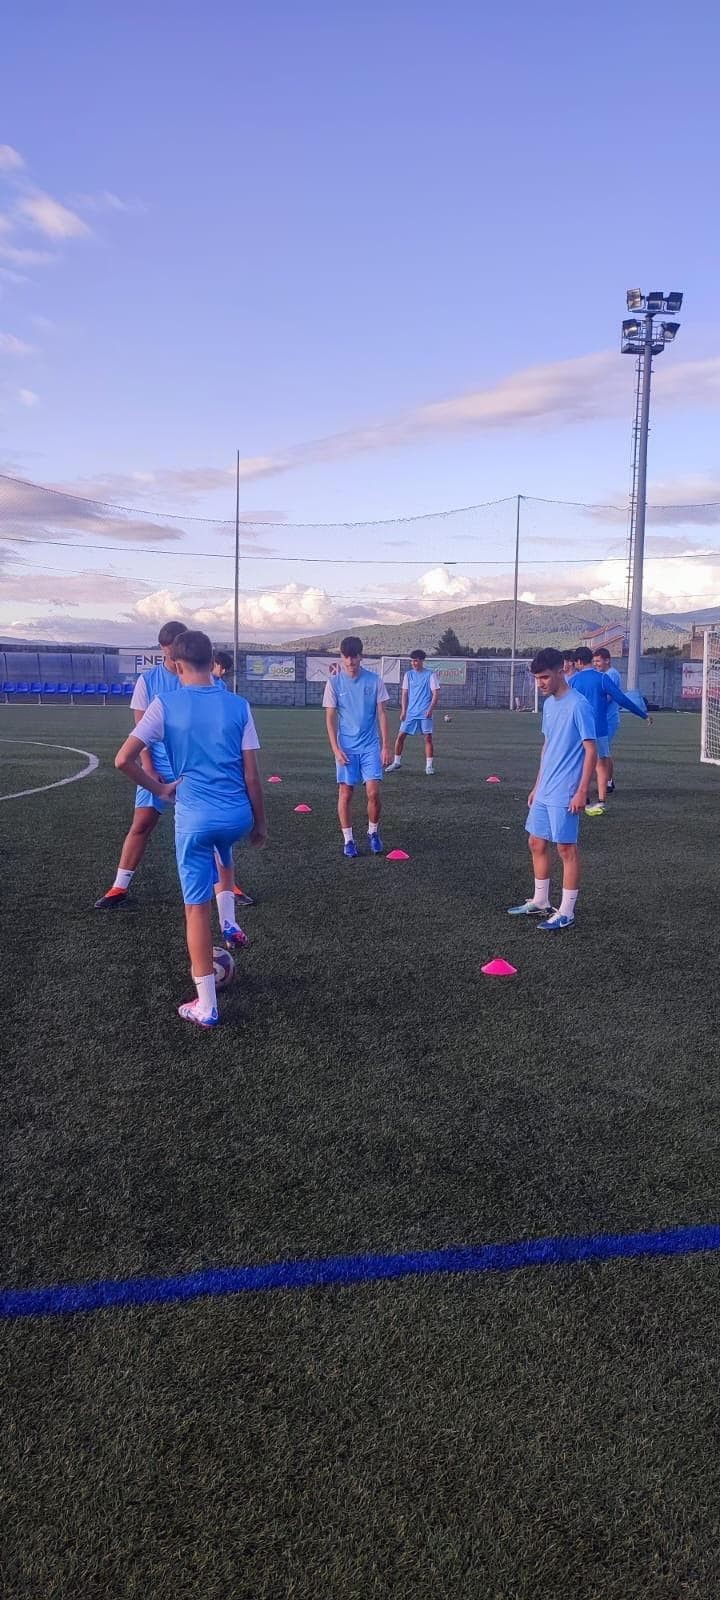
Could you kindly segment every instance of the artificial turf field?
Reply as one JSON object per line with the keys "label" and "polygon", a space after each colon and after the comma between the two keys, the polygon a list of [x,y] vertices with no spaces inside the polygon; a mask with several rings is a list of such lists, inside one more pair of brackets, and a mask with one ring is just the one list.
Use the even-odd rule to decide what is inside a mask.
{"label": "artificial turf field", "polygon": [[[130,719],[116,708],[4,708],[0,709],[1,796],[69,775],[84,759],[46,748],[53,741],[97,753],[102,767],[87,780],[0,805],[2,1192],[0,1289],[179,1274],[197,1268],[718,1223],[720,1178],[717,951],[719,770],[699,766],[697,717],[660,715],[651,730],[625,720],[618,747],[618,792],[606,817],[582,823],[586,876],[575,930],[553,939],[504,915],[529,889],[523,821],[539,743],[534,716],[460,712],[438,733],[436,778],[426,780],[417,739],[384,787],[386,845],[407,849],[409,863],[341,859],[333,775],[320,711],[258,711],[264,770],[285,780],[267,791],[270,845],[238,857],[238,877],[260,900],[243,920],[254,941],[223,1004],[226,1026],[206,1035],[177,1020],[174,1007],[190,996],[169,820],[157,831],[135,884],[135,911],[95,915],[92,902],[110,881],[132,805],[132,788],[111,766]],[[411,1600],[711,1600],[720,1593],[720,1253],[708,1253],[239,1295],[1,1322],[0,1590],[4,1600],[265,1600],[365,1600],[386,1595]],[[479,965],[500,954],[520,969],[511,984],[480,978]]]}

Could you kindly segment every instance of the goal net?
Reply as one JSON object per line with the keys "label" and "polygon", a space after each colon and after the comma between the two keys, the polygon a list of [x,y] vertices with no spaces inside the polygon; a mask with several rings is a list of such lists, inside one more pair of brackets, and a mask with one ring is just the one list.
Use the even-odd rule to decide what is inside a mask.
{"label": "goal net", "polygon": [[701,760],[706,763],[720,765],[720,626],[712,626],[705,631],[704,646],[701,731]]}

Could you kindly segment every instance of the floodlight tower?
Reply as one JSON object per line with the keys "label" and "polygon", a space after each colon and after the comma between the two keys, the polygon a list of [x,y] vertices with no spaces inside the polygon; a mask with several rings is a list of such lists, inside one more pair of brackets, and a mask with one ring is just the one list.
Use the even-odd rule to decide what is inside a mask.
{"label": "floodlight tower", "polygon": [[653,291],[644,296],[640,288],[627,291],[627,310],[642,314],[622,321],[621,352],[639,357],[642,365],[642,375],[632,563],[632,591],[629,621],[629,642],[627,684],[628,691],[638,689],[642,638],[643,571],[647,484],[647,463],[652,361],[677,334],[680,324],[674,321],[663,321],[656,327],[654,318],[678,313],[682,304],[683,294],[676,290],[666,295],[661,291]]}

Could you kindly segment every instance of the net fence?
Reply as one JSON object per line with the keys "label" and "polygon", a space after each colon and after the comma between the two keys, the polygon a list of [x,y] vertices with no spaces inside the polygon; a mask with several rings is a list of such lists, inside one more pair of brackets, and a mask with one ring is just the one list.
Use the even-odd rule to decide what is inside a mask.
{"label": "net fence", "polygon": [[709,627],[705,633],[704,648],[701,731],[701,758],[703,762],[720,766],[720,627]]}

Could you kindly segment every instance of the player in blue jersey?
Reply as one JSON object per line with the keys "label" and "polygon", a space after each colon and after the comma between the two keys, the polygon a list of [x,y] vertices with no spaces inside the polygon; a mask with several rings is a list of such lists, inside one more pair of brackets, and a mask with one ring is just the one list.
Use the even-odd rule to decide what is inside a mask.
{"label": "player in blue jersey", "polygon": [[[580,884],[579,817],[586,804],[588,788],[597,759],[594,718],[588,702],[568,685],[563,670],[563,656],[557,649],[549,648],[539,651],[530,668],[545,699],[542,726],[544,741],[537,779],[528,799],[529,811],[526,826],[534,873],[534,893],[530,899],[509,909],[511,916],[539,917],[538,928],[544,931],[560,931],[574,927],[576,903]],[[550,903],[551,843],[555,843],[563,865],[562,899],[556,911]]]}
{"label": "player in blue jersey", "polygon": [[[141,863],[149,840],[167,804],[158,798],[144,781],[138,785],[132,824],[123,844],[114,884],[94,905],[97,910],[121,909],[128,904],[128,891],[135,872]],[[175,641],[187,628],[183,622],[172,620],[163,625],[157,638],[162,651],[162,663],[147,670],[138,677],[130,703],[136,725],[153,699],[161,693],[168,694],[181,688],[172,653]],[[143,749],[141,764],[146,775],[169,782],[173,777],[164,746],[159,742]]]}
{"label": "player in blue jersey", "polygon": [[411,668],[404,674],[401,696],[401,720],[392,763],[387,768],[388,773],[400,769],[406,737],[410,735],[423,734],[425,742],[426,775],[434,775],[433,715],[439,699],[439,682],[434,672],[425,669],[426,652],[421,649],[413,650],[410,658]]}
{"label": "player in blue jersey", "polygon": [[[151,792],[166,804],[175,802],[176,855],[185,908],[187,942],[197,999],[178,1008],[181,1018],[207,1028],[219,1022],[215,985],[211,912],[215,875],[215,855],[219,855],[226,869],[232,871],[232,846],[242,837],[261,848],[267,839],[264,804],[257,758],[259,743],[249,704],[239,696],[218,693],[211,674],[212,648],[209,638],[201,632],[186,631],[177,638],[173,652],[182,693],[160,693],[152,702],[116,756],[115,766],[137,783],[144,770],[139,762],[144,748],[163,742],[174,777],[171,781],[145,774]],[[224,919],[221,896],[217,897],[224,943],[233,946],[232,929]]]}
{"label": "player in blue jersey", "polygon": [[[613,745],[620,726],[620,707],[612,700],[607,709],[609,754],[608,765],[607,794],[614,793],[615,789],[614,771]],[[605,674],[609,680],[615,683],[617,687],[622,687],[622,681],[619,672],[612,665],[612,658],[607,647],[597,647],[593,654],[592,664],[595,670]]]}
{"label": "player in blue jersey", "polygon": [[587,807],[588,815],[600,816],[605,813],[608,779],[610,772],[610,749],[608,733],[608,708],[612,702],[652,725],[652,721],[644,705],[640,705],[628,697],[607,675],[594,669],[592,663],[592,654],[589,648],[582,646],[576,650],[577,671],[569,680],[570,686],[586,698],[593,711],[598,749],[597,771],[598,803]]}
{"label": "player in blue jersey", "polygon": [[362,667],[363,642],[353,635],[341,641],[341,669],[327,681],[323,699],[329,741],[335,758],[338,793],[338,812],[344,843],[344,856],[355,859],[359,854],[353,835],[352,818],[353,791],[356,784],[364,783],[367,797],[369,847],[373,854],[381,854],[384,847],[378,830],[381,812],[380,787],[384,766],[391,761],[387,712],[388,693],[381,677]]}

